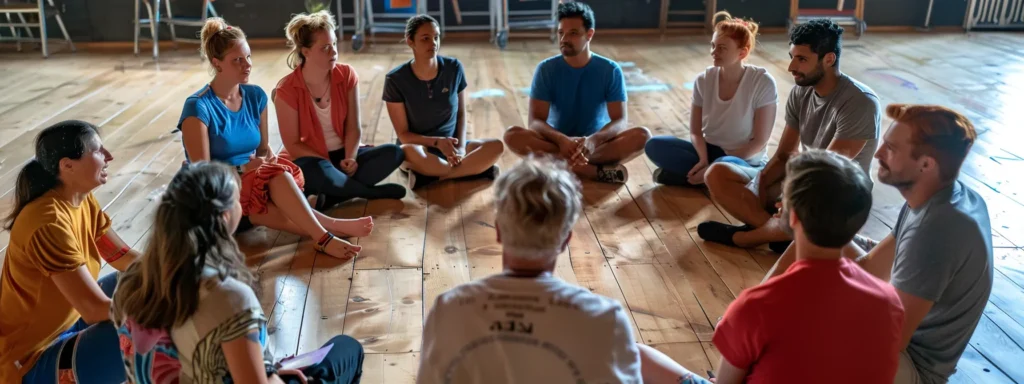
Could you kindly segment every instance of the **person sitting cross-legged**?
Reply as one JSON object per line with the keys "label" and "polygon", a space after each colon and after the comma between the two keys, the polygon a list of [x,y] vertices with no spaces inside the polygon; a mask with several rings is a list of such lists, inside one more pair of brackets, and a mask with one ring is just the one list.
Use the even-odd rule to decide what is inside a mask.
{"label": "person sitting cross-legged", "polygon": [[505,149],[500,140],[489,138],[467,140],[466,100],[465,91],[467,83],[462,64],[458,59],[437,55],[441,43],[439,24],[429,14],[410,17],[406,26],[406,42],[413,52],[414,58],[390,71],[385,78],[383,98],[399,144],[405,153],[405,161],[401,167],[408,177],[408,188],[415,189],[442,180],[473,178],[495,179],[500,171],[495,164]]}
{"label": "person sitting cross-legged", "polygon": [[688,186],[704,184],[704,174],[712,163],[726,162],[735,165],[734,169],[744,171],[753,178],[766,160],[766,145],[771,135],[777,107],[777,92],[775,80],[766,69],[745,63],[754,48],[758,27],[757,23],[732,17],[727,11],[715,13],[715,18],[724,17],[715,24],[711,52],[714,64],[701,72],[693,82],[693,101],[690,115],[689,140],[673,136],[657,136],[646,142],[645,153],[658,168],[653,173],[654,181],[665,185]]}
{"label": "person sitting cross-legged", "polygon": [[782,254],[793,238],[783,230],[785,220],[773,217],[785,175],[786,161],[801,150],[814,149],[827,149],[855,160],[865,173],[870,174],[871,155],[875,150],[881,122],[881,110],[877,95],[869,88],[839,70],[843,29],[831,20],[815,19],[795,27],[790,34],[790,67],[796,85],[791,91],[787,102],[785,124],[777,149],[763,169],[752,175],[747,168],[728,163],[715,163],[710,166],[704,176],[711,198],[729,214],[743,222],[742,227],[711,221],[698,224],[697,233],[703,240],[743,247],[755,247],[767,243],[772,250]]}
{"label": "person sitting cross-legged", "polygon": [[497,240],[502,246],[502,273],[458,286],[438,296],[425,321],[417,383],[640,383],[640,362],[628,311],[619,303],[557,278],[553,272],[559,255],[566,250],[574,225],[582,210],[580,181],[567,168],[564,162],[546,157],[537,159],[530,155],[519,164],[503,173],[495,183],[495,224]]}
{"label": "person sitting cross-legged", "polygon": [[[857,244],[870,244],[874,241],[858,241],[846,248],[864,269],[894,286],[904,307],[906,319],[901,338],[900,366],[895,383],[945,383],[956,370],[956,366],[978,325],[993,287],[993,257],[991,224],[986,203],[980,195],[958,180],[959,171],[977,136],[974,125],[961,114],[943,106],[894,104],[887,107],[886,113],[895,122],[885,135],[875,157],[879,162],[877,178],[882,183],[896,187],[906,200],[892,232],[867,251]],[[786,269],[793,260],[792,252],[787,250],[768,274],[766,280]]]}
{"label": "person sitting cross-legged", "polygon": [[[716,328],[712,341],[722,357],[716,376],[716,384],[753,383],[891,383],[899,366],[900,343],[904,320],[904,311],[896,291],[891,285],[865,271],[852,260],[842,256],[844,246],[850,242],[869,216],[872,201],[870,177],[854,162],[834,152],[812,150],[796,156],[787,163],[787,174],[784,184],[782,218],[795,241],[787,252],[795,255],[795,260],[784,272],[760,285],[746,289],[729,306]],[[646,354],[642,363],[645,382],[704,383],[709,382],[683,369],[666,357],[655,352]]]}
{"label": "person sitting cross-legged", "polygon": [[292,52],[288,58],[288,66],[294,70],[279,81],[272,95],[277,113],[278,126],[285,149],[280,154],[281,158],[292,160],[302,171],[305,181],[303,193],[318,196],[314,208],[322,212],[338,203],[354,198],[377,199],[400,199],[406,195],[406,188],[400,184],[380,183],[402,164],[404,157],[402,149],[395,144],[362,145],[358,75],[353,67],[339,62],[333,15],[325,10],[311,14],[295,14],[285,29]]}
{"label": "person sitting cross-legged", "polygon": [[628,128],[627,121],[625,80],[620,66],[612,60],[591,52],[589,45],[594,33],[594,15],[589,6],[580,2],[561,3],[558,8],[558,30],[561,54],[542,61],[536,68],[530,93],[528,124],[526,128],[515,126],[508,128],[504,136],[505,143],[515,154],[540,153],[553,154],[568,162],[577,176],[611,183],[624,183],[629,175],[623,164],[641,154],[651,135],[649,129],[642,127]]}

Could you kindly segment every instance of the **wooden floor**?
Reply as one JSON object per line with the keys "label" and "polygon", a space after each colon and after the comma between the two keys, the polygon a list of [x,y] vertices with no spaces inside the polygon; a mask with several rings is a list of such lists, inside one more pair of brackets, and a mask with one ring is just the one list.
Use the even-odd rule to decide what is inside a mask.
{"label": "wooden floor", "polygon": [[[333,335],[345,332],[361,341],[368,353],[364,382],[396,384],[414,382],[424,317],[438,294],[458,284],[501,271],[500,248],[495,240],[490,183],[480,181],[440,184],[397,201],[349,202],[331,213],[345,218],[372,214],[377,225],[371,236],[355,239],[364,249],[356,262],[343,263],[315,253],[309,240],[261,228],[243,235],[241,241],[262,286],[261,302],[269,318],[273,354],[280,356],[312,350]],[[1024,191],[1024,133],[1024,34],[872,34],[845,43],[841,69],[875,89],[883,102],[940,103],[967,113],[981,131],[960,178],[985,198],[991,211],[997,273],[991,300],[954,377],[954,382],[995,383],[1024,382]],[[652,166],[643,156],[627,165],[631,176],[625,186],[585,184],[585,207],[567,253],[561,255],[557,275],[626,304],[630,308],[638,340],[659,348],[698,373],[715,367],[720,356],[710,341],[714,323],[740,291],[757,284],[777,257],[767,250],[748,251],[702,242],[694,227],[704,220],[730,220],[699,190],[656,186],[651,180]],[[84,119],[100,126],[105,144],[115,154],[108,183],[95,192],[123,238],[140,249],[146,244],[158,197],[183,159],[181,138],[172,132],[185,98],[211,78],[192,46],[162,53],[161,64],[129,54],[57,54],[43,61],[34,53],[0,55],[0,212],[9,212],[16,173],[32,155],[33,137],[41,128],[64,119]],[[619,61],[628,77],[630,122],[651,128],[654,133],[686,136],[693,76],[710,63],[704,37],[649,42],[641,39],[607,41],[598,38],[594,51]],[[525,123],[527,92],[536,63],[557,51],[545,41],[513,41],[504,53],[485,43],[444,46],[443,53],[463,60],[469,81],[468,124],[470,137],[499,137],[506,126]],[[361,54],[343,53],[341,60],[354,66],[360,77],[363,141],[376,144],[393,142],[393,129],[380,100],[385,72],[409,58],[406,46],[377,44]],[[787,42],[783,36],[767,36],[749,62],[767,67],[779,85],[779,110],[771,152],[782,128],[786,96],[794,83],[788,72]],[[879,239],[891,229],[903,200],[894,189],[876,183],[874,212],[863,233]],[[252,82],[269,91],[287,71],[284,50],[255,50]],[[281,145],[271,107],[271,130],[275,147]],[[517,158],[506,152],[500,164],[507,169]],[[0,250],[6,249],[9,233],[0,231]]]}

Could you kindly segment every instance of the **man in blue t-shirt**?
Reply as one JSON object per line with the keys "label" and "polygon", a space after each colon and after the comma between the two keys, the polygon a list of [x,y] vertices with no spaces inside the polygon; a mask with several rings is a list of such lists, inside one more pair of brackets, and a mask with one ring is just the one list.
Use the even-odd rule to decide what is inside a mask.
{"label": "man in blue t-shirt", "polygon": [[590,51],[589,44],[594,34],[594,15],[589,6],[579,2],[560,3],[558,10],[558,30],[561,54],[547,59],[540,63],[535,72],[531,90],[528,127],[511,126],[504,135],[505,143],[511,150],[520,155],[536,152],[555,155],[567,161],[577,176],[612,183],[624,183],[627,177],[626,169],[622,164],[641,154],[651,132],[643,127],[627,128],[626,105],[627,98],[622,70],[616,62]]}

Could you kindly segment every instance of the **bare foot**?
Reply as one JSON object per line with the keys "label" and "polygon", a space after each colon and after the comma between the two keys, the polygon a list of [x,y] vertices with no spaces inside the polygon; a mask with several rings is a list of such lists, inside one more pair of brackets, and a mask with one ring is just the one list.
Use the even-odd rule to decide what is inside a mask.
{"label": "bare foot", "polygon": [[372,232],[374,224],[372,218],[368,216],[356,219],[334,219],[334,222],[330,224],[330,227],[326,229],[333,233],[338,235],[360,237],[367,236]]}
{"label": "bare foot", "polygon": [[336,258],[345,260],[354,258],[361,251],[361,247],[357,245],[354,245],[340,238],[334,237],[327,245],[325,250],[328,255]]}

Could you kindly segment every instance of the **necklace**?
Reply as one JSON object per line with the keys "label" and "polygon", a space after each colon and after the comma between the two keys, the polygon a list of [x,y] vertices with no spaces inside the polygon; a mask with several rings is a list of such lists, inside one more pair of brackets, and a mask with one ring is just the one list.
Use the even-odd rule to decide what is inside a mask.
{"label": "necklace", "polygon": [[319,97],[314,98],[314,99],[316,103],[320,103],[323,97],[327,95],[329,90],[330,90],[330,86],[329,83],[322,95]]}

